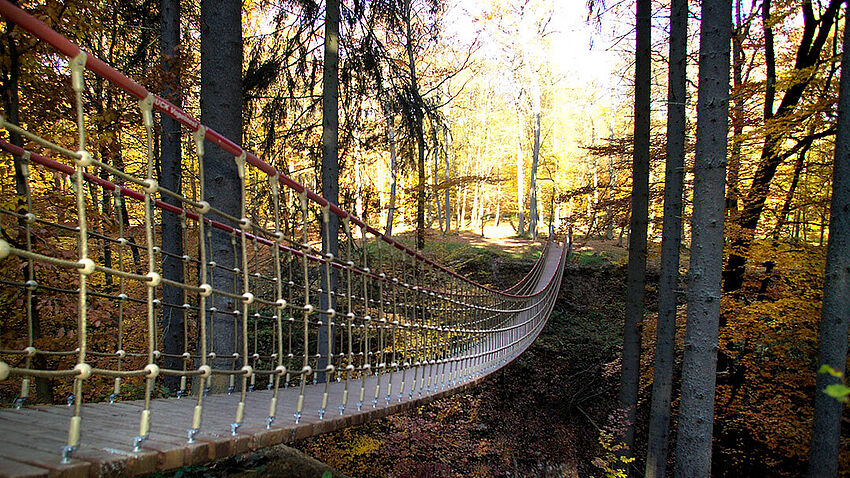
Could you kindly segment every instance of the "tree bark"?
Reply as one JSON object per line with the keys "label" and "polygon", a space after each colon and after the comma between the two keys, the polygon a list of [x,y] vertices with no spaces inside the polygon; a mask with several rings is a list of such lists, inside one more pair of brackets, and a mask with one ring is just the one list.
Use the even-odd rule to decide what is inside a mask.
{"label": "tree bark", "polygon": [[651,80],[651,0],[636,0],[636,46],[633,174],[627,279],[627,290],[624,327],[621,385],[618,398],[621,406],[626,414],[626,427],[624,432],[621,456],[626,459],[631,458],[634,444],[634,429],[640,372],[641,331],[644,309],[644,300],[649,191]]}
{"label": "tree bark", "polygon": [[403,6],[403,12],[405,24],[406,43],[405,47],[408,58],[409,91],[411,98],[409,117],[409,125],[416,144],[417,156],[416,160],[417,172],[416,201],[417,205],[416,218],[416,247],[420,250],[424,249],[426,191],[424,137],[423,124],[424,106],[418,86],[418,79],[416,71],[415,54],[415,34],[412,29],[412,18],[413,14],[411,0],[405,0]]}
{"label": "tree bark", "polygon": [[[741,150],[743,143],[743,135],[745,115],[745,94],[739,90],[743,82],[743,69],[744,63],[743,42],[745,41],[749,24],[743,26],[741,12],[741,0],[735,0],[735,29],[733,33],[732,49],[733,88],[735,92],[730,114],[733,131],[731,150],[729,159],[726,192],[726,205],[727,213],[732,215],[737,213],[740,193],[738,187],[741,163]],[[765,4],[769,4],[770,0],[765,0]]]}
{"label": "tree bark", "polygon": [[387,124],[387,130],[390,155],[390,190],[389,205],[387,213],[387,219],[385,229],[385,233],[388,237],[392,237],[393,222],[396,205],[397,171],[397,156],[395,142],[394,118],[389,107],[385,105],[384,108]]}
{"label": "tree bark", "polygon": [[[326,0],[326,7],[323,76],[323,117],[322,140],[322,195],[329,203],[339,205],[339,169],[338,146],[339,122],[338,112],[339,74],[339,38],[340,4],[339,0]],[[332,329],[327,324],[318,328],[318,351],[319,355],[317,381],[324,381],[326,377],[323,370],[330,364],[333,351]],[[327,228],[322,229],[323,255],[328,253],[338,256],[339,226],[339,218],[331,212],[328,216]],[[325,292],[320,295],[320,306],[322,310],[334,309],[334,298],[327,291],[335,291],[338,277],[337,268],[331,267],[330,274],[322,274],[322,286]],[[328,324],[331,319],[323,315],[320,320]]]}
{"label": "tree bark", "polygon": [[446,186],[445,189],[445,230],[447,234],[451,234],[451,215],[450,192],[451,188],[448,186],[450,179],[450,171],[451,167],[450,154],[453,154],[453,146],[450,140],[449,127],[444,125],[443,128],[443,137],[445,152],[444,159],[445,163],[444,180]]}
{"label": "tree bark", "polygon": [[540,133],[541,117],[539,92],[535,100],[533,124],[533,139],[532,162],[530,176],[530,193],[529,226],[530,234],[533,241],[537,240],[538,209],[537,174],[539,162],[540,142]]}
{"label": "tree bark", "polygon": [[[850,44],[848,40],[850,21],[845,17],[844,35],[838,109],[838,124],[833,171],[833,189],[832,193],[822,316],[819,333],[819,367],[826,365],[842,373],[846,372],[848,341],[848,330],[850,326],[850,122],[847,117],[850,112],[850,76],[843,66],[850,65]],[[815,393],[813,430],[810,450],[809,477],[833,477],[838,475],[842,404],[824,393],[827,386],[840,383],[838,378],[828,373],[818,373]]]}
{"label": "tree bark", "polygon": [[525,197],[524,186],[524,159],[522,149],[523,138],[522,115],[519,103],[517,103],[517,133],[516,156],[516,177],[517,199],[517,235],[522,236],[525,232],[525,222],[524,201]]}
{"label": "tree bark", "polygon": [[[235,142],[242,143],[242,68],[243,48],[241,22],[241,0],[202,0],[200,22],[201,44],[201,83],[200,102],[202,123]],[[205,153],[203,160],[204,174],[204,197],[211,205],[235,217],[241,216],[241,187],[234,157],[213,143],[206,142]],[[238,267],[230,234],[213,228],[207,260],[216,262],[217,266],[210,271],[212,284],[214,288],[233,292],[240,285],[234,283],[233,268]],[[220,313],[209,313],[210,325],[207,329],[209,349],[219,356],[210,365],[215,368],[233,367],[232,354],[240,349],[240,340],[231,315]],[[228,298],[214,294],[211,305],[222,311],[233,311],[236,304]],[[223,384],[213,380],[212,391],[221,391]],[[229,220],[211,214],[215,219],[227,222]]]}
{"label": "tree bark", "polygon": [[[180,87],[180,0],[161,0],[161,36],[160,43],[161,61],[164,77],[162,96],[177,106],[182,108],[182,95]],[[184,309],[180,307],[185,301],[183,291],[176,287],[163,285],[163,314],[162,319],[164,364],[166,368],[179,370],[183,368],[183,359],[168,356],[173,355],[180,356],[183,352],[185,337],[184,329],[185,319]],[[162,113],[161,120],[160,155],[161,171],[159,182],[163,188],[182,195],[182,169],[181,124],[169,116]],[[162,264],[163,278],[180,283],[184,282],[184,264],[181,258],[184,254],[183,234],[180,216],[163,211],[162,216],[161,247],[164,252]],[[180,380],[178,376],[165,375],[162,382],[173,392],[179,388]],[[168,195],[162,195],[163,201],[182,208],[182,203]]]}
{"label": "tree bark", "polygon": [[436,204],[438,224],[442,237],[446,235],[447,231],[444,226],[441,200],[438,187],[439,154],[442,148],[440,148],[438,136],[438,130],[440,126],[438,121],[433,121],[431,124],[433,147],[433,173],[432,177],[433,193],[433,197]]}
{"label": "tree bark", "polygon": [[701,17],[696,151],[695,155],[691,253],[688,288],[688,310],[682,378],[682,396],[680,404],[676,454],[675,477],[710,476],[715,387],[724,236],[723,231],[725,204],[724,191],[727,152],[731,24],[731,0],[703,0]]}
{"label": "tree bark", "polygon": [[673,0],[671,4],[668,85],[667,140],[661,259],[661,271],[659,284],[657,336],[645,476],[663,478],[666,473],[674,360],[678,285],[681,238],[686,131],[687,124],[686,113],[687,27],[688,8],[687,0]]}

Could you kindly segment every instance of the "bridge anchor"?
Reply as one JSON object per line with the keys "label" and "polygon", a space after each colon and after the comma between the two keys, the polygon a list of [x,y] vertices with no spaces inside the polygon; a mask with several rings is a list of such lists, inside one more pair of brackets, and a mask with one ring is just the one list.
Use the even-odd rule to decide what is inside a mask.
{"label": "bridge anchor", "polygon": [[137,436],[134,438],[133,445],[133,451],[136,452],[140,452],[142,443],[148,439],[148,436]]}
{"label": "bridge anchor", "polygon": [[66,464],[70,463],[72,453],[78,449],[78,446],[64,446],[62,449],[62,456],[61,463]]}

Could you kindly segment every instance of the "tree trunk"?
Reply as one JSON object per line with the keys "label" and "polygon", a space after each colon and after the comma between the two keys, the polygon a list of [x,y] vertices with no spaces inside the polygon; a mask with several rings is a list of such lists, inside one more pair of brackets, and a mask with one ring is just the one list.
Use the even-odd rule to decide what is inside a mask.
{"label": "tree trunk", "polygon": [[517,235],[522,236],[525,232],[525,224],[524,201],[525,196],[524,187],[524,159],[522,149],[523,137],[522,116],[519,104],[517,104],[517,132],[516,155],[516,177],[517,199]]}
{"label": "tree trunk", "polygon": [[648,211],[649,166],[650,159],[651,39],[651,0],[636,0],[636,48],[633,174],[627,279],[627,290],[624,328],[621,385],[618,399],[626,415],[626,425],[623,441],[625,448],[620,452],[624,459],[631,458],[633,453],[635,415],[640,374],[641,330],[644,308],[644,300]]}
{"label": "tree trunk", "polygon": [[495,210],[494,227],[498,229],[500,222],[500,217],[501,209],[500,211],[501,197],[501,170],[497,168],[497,188],[495,198],[496,205]]}
{"label": "tree trunk", "polygon": [[728,167],[728,173],[726,189],[726,204],[727,214],[737,214],[739,193],[738,186],[741,163],[741,150],[743,142],[744,118],[745,111],[744,107],[746,95],[738,89],[743,83],[743,70],[744,62],[743,43],[746,39],[747,29],[742,23],[741,8],[741,0],[735,0],[735,29],[733,33],[732,50],[733,89],[735,93],[733,97],[730,116],[733,129],[733,135]]}
{"label": "tree trunk", "polygon": [[[465,227],[466,221],[467,202],[468,184],[468,179],[464,184],[462,192],[462,197],[460,210],[460,214],[458,220],[458,226],[459,230]],[[467,172],[468,174],[468,167]]]}
{"label": "tree trunk", "polygon": [[[846,366],[850,323],[850,120],[850,74],[844,67],[850,64],[849,36],[850,20],[845,16],[845,21],[838,108],[838,120],[833,171],[833,181],[822,313],[819,335],[819,367],[828,366],[843,374]],[[841,437],[841,419],[843,404],[825,393],[826,387],[842,383],[838,378],[829,373],[818,373],[815,392],[813,430],[810,451],[809,477],[837,477]]]}
{"label": "tree trunk", "polygon": [[443,126],[443,132],[445,153],[444,158],[445,163],[444,180],[446,186],[445,189],[445,230],[447,234],[451,234],[451,218],[450,189],[448,186],[450,179],[450,171],[451,167],[450,154],[453,155],[453,146],[451,141],[448,126]]}
{"label": "tree trunk", "polygon": [[671,4],[670,47],[669,61],[667,139],[661,258],[661,271],[658,292],[658,315],[656,348],[645,475],[651,478],[662,478],[666,476],[666,471],[674,359],[677,305],[683,200],[683,186],[687,119],[686,112],[687,26],[688,9],[687,0],[673,0]]}
{"label": "tree trunk", "polygon": [[432,127],[433,155],[433,173],[432,178],[433,192],[432,196],[436,205],[438,224],[442,235],[445,236],[447,231],[444,227],[441,200],[438,188],[439,153],[441,149],[439,144],[438,133],[439,124],[435,122],[431,125]]}
{"label": "tree trunk", "polygon": [[[202,123],[233,141],[242,143],[242,67],[243,49],[241,22],[241,0],[202,0],[200,22],[201,44],[201,83],[200,102]],[[204,174],[204,197],[211,205],[235,217],[241,216],[241,185],[233,155],[207,141],[203,160]],[[213,368],[228,368],[233,366],[232,354],[241,349],[238,335],[231,314],[209,313],[210,327],[207,327],[209,350],[219,357],[211,362]],[[239,267],[229,233],[213,228],[207,260],[216,262],[219,267],[212,268],[210,272],[213,288],[234,292],[239,285],[231,272],[234,267]],[[233,300],[214,294],[211,305],[222,311],[233,311],[236,305]],[[211,387],[214,392],[222,391],[225,383],[213,380]],[[230,221],[210,213],[211,218],[225,222]]]}
{"label": "tree trunk", "polygon": [[415,136],[418,154],[417,165],[417,203],[416,226],[416,248],[421,251],[425,246],[424,240],[425,228],[425,180],[425,163],[424,140],[422,119],[420,113],[416,113],[415,124]]}
{"label": "tree trunk", "polygon": [[541,117],[539,91],[535,100],[533,124],[533,140],[532,161],[530,177],[530,185],[529,189],[530,193],[529,228],[532,241],[537,241],[538,209],[537,173],[539,163],[540,141],[540,133]]}
{"label": "tree trunk", "polygon": [[359,218],[363,218],[364,211],[363,196],[363,175],[362,170],[363,166],[361,156],[361,151],[359,139],[355,132],[354,147],[354,170],[355,192],[355,213]]}
{"label": "tree trunk", "polygon": [[[161,38],[160,42],[161,62],[165,79],[162,96],[178,107],[182,107],[182,94],[180,86],[180,0],[161,0]],[[162,345],[164,354],[163,364],[167,369],[180,370],[184,367],[183,359],[169,356],[170,355],[180,356],[184,351],[185,331],[185,310],[179,306],[185,302],[184,292],[176,287],[163,285]],[[169,116],[162,113],[161,120],[160,155],[161,173],[159,180],[161,187],[182,195],[182,167],[181,124]],[[161,247],[164,252],[162,263],[163,278],[180,283],[184,282],[184,264],[181,258],[184,254],[183,233],[180,216],[162,211]],[[162,382],[173,392],[179,389],[180,377],[165,374]],[[182,203],[168,195],[162,195],[163,202],[182,208]]]}
{"label": "tree trunk", "polygon": [[389,205],[387,213],[387,219],[385,229],[385,233],[388,237],[392,237],[392,232],[394,216],[396,205],[397,171],[397,156],[395,142],[394,118],[388,106],[384,105],[384,109],[387,120],[388,138],[390,153],[390,182]]}
{"label": "tree trunk", "polygon": [[[339,205],[339,188],[338,132],[339,128],[338,108],[339,74],[339,36],[340,4],[339,0],[326,0],[326,7],[323,71],[323,117],[322,140],[322,197],[332,204]],[[333,351],[332,329],[327,325],[321,325],[318,330],[318,351],[319,355],[317,381],[325,381],[326,377],[323,370],[330,364]],[[338,256],[339,226],[339,219],[335,214],[329,213],[327,227],[322,229],[323,254]],[[320,306],[323,311],[335,308],[335,301],[328,291],[335,291],[338,277],[337,269],[331,266],[328,274],[322,274],[322,286],[325,292],[320,295]],[[322,315],[319,319],[328,324],[331,319]]]}
{"label": "tree trunk", "polygon": [[691,253],[688,288],[688,311],[682,377],[682,396],[680,404],[675,473],[676,477],[695,476],[710,476],[715,387],[724,238],[723,231],[725,203],[724,190],[726,171],[729,95],[731,20],[731,0],[703,0],[701,17],[696,151],[695,155]]}
{"label": "tree trunk", "polygon": [[424,107],[418,86],[415,58],[415,36],[411,24],[413,12],[410,0],[405,0],[403,5],[406,37],[406,50],[408,63],[409,86],[412,97],[410,120],[411,135],[415,139],[417,154],[416,164],[417,170],[416,202],[417,206],[416,219],[416,246],[420,251],[424,248],[426,192],[425,159],[425,146],[423,126]]}
{"label": "tree trunk", "polygon": [[[470,214],[470,227],[473,231],[477,229],[478,225],[479,195],[480,187],[480,183],[476,182],[476,184],[472,188],[472,197],[473,195],[472,208]],[[478,172],[476,171],[476,177]]]}

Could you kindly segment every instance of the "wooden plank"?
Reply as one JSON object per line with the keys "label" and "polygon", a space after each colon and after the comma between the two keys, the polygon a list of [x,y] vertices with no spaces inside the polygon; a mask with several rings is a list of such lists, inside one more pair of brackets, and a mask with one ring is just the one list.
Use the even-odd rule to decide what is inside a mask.
{"label": "wooden plank", "polygon": [[[226,455],[230,448],[229,444],[221,442],[230,441],[228,436],[210,433],[204,430],[195,437],[195,443],[189,445],[187,431],[191,421],[191,417],[187,418],[178,413],[172,412],[158,412],[155,416],[152,413],[151,436],[158,438],[162,441],[166,441],[164,437],[168,437],[170,442],[181,443],[190,448],[186,451],[189,455],[186,461],[195,464],[221,457]],[[121,413],[128,413],[137,416],[141,408],[131,404],[117,402],[108,406]],[[181,421],[187,424],[185,428],[179,425]],[[135,436],[136,430],[131,436]]]}
{"label": "wooden plank", "polygon": [[49,470],[20,462],[6,458],[0,457],[0,478],[40,478],[49,476]]}
{"label": "wooden plank", "polygon": [[[75,458],[92,463],[92,476],[122,476],[141,473],[156,467],[157,459],[156,453],[150,451],[138,453],[134,453],[127,447],[108,436],[104,438],[101,434],[90,431],[83,424],[80,447],[71,455]],[[22,413],[6,414],[7,421],[32,438],[27,445],[58,456],[66,443],[65,438],[67,434],[67,417],[42,411],[22,410]],[[31,427],[32,422],[38,424],[37,430]]]}
{"label": "wooden plank", "polygon": [[[143,442],[141,451],[137,452],[132,451],[132,441],[135,436],[136,428],[128,426],[121,413],[114,410],[109,410],[110,406],[99,406],[95,405],[82,409],[83,425],[81,432],[81,444],[111,451],[120,455],[127,455],[121,460],[127,463],[128,468],[139,469],[134,473],[146,473],[161,469],[170,469],[206,460],[206,453],[203,459],[199,458],[191,463],[186,463],[186,455],[191,456],[197,446],[186,446],[185,441],[179,442],[173,437],[151,432],[150,439]],[[43,413],[56,413],[56,409],[45,409]]]}
{"label": "wooden plank", "polygon": [[23,446],[12,442],[4,442],[0,448],[0,457],[31,465],[37,467],[42,467],[50,470],[50,475],[65,478],[86,478],[92,465],[88,462],[73,457],[68,464],[61,463],[61,455],[57,452],[50,453],[35,449],[27,446]]}

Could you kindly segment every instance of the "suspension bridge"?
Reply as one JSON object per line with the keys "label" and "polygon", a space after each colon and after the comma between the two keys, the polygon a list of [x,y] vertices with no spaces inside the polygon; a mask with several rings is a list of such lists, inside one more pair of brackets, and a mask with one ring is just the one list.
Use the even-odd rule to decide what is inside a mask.
{"label": "suspension bridge", "polygon": [[[551,235],[534,267],[515,286],[500,291],[469,280],[348,213],[114,69],[9,2],[0,0],[0,15],[46,46],[42,64],[53,64],[66,75],[72,114],[43,135],[40,125],[19,124],[0,116],[0,128],[23,141],[1,140],[3,201],[0,205],[0,300],[5,314],[0,337],[0,394],[16,396],[14,405],[0,410],[0,477],[135,475],[202,463],[346,427],[414,407],[477,383],[521,354],[538,336],[555,304],[569,249],[569,238],[560,245]],[[133,138],[142,154],[132,165],[118,163],[99,151],[84,100],[87,79],[98,78],[121,91],[127,104],[135,103]],[[182,125],[181,135],[195,150],[182,163],[191,178],[176,192],[156,182],[155,114],[171,116]],[[204,153],[220,147],[233,157],[240,180],[241,212],[225,212],[206,200]],[[41,380],[65,395],[67,405],[38,405],[32,391]],[[163,240],[163,221],[169,217],[179,226],[185,253],[177,256]],[[168,335],[179,337],[179,350],[168,350]],[[178,276],[164,267],[164,260],[180,264]],[[166,381],[176,388],[176,397],[167,398]],[[339,243],[336,255],[329,252],[331,236]]]}

